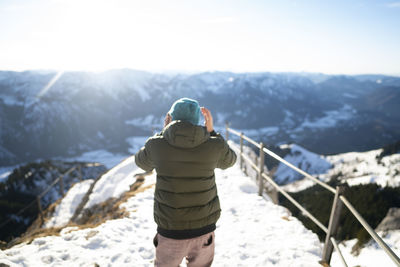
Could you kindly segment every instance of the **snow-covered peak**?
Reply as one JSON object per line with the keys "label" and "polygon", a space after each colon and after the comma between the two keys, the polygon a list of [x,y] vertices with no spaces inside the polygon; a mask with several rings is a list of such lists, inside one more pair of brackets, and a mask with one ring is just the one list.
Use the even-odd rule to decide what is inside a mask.
{"label": "snow-covered peak", "polygon": [[[280,146],[281,149],[291,151],[284,158],[284,159],[305,171],[326,182],[335,177],[343,183],[346,183],[351,186],[362,184],[374,183],[383,187],[387,186],[396,187],[400,186],[400,154],[396,153],[379,158],[383,149],[374,150],[363,152],[353,152],[324,156],[308,151],[300,146],[295,144],[289,145],[285,144]],[[282,163],[280,163],[274,175],[275,179],[278,183],[285,184],[284,189],[292,192],[296,192],[307,188],[316,184]]]}
{"label": "snow-covered peak", "polygon": [[[311,152],[300,146],[295,144],[289,145],[281,145],[280,149],[289,149],[289,153],[284,157],[284,159],[297,167],[310,174],[315,175],[323,173],[327,171],[331,166],[331,164],[324,157],[312,152]],[[278,167],[274,175],[276,181],[281,184],[287,184],[293,182],[302,178],[303,176],[292,169],[281,163]]]}
{"label": "snow-covered peak", "polygon": [[381,159],[379,157],[383,150],[380,149],[364,152],[352,152],[329,156],[325,157],[334,167],[322,176],[326,179],[337,174],[343,182],[347,182],[351,186],[361,184],[375,183],[383,187],[388,186],[395,187],[400,186],[400,154],[398,153],[386,156]]}

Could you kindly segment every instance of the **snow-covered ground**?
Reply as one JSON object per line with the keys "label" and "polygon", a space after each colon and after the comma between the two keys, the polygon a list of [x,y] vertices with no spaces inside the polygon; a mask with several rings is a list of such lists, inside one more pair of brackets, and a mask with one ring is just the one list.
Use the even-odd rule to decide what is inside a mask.
{"label": "snow-covered ground", "polygon": [[[227,170],[215,170],[222,211],[221,217],[217,224],[216,237],[216,250],[214,266],[320,266],[318,262],[321,258],[322,246],[318,239],[317,235],[306,229],[296,218],[292,217],[286,208],[276,205],[267,197],[258,197],[257,188],[253,180],[243,174],[238,164]],[[151,243],[157,229],[153,219],[153,195],[156,178],[155,173],[146,177],[145,185],[150,187],[127,200],[122,206],[129,212],[129,216],[121,219],[109,220],[97,227],[82,229],[75,227],[67,227],[57,236],[50,236],[37,238],[29,244],[21,244],[0,252],[0,262],[13,266],[96,266],[153,266],[155,249]],[[136,167],[133,156],[124,160],[101,177],[96,184],[87,206],[105,201],[110,197],[116,197],[129,189],[129,184],[133,182],[133,175],[143,171]],[[390,259],[373,244],[362,250],[360,256],[356,257],[350,254],[353,240],[340,244],[346,259],[353,266],[394,266]],[[68,192],[55,211],[54,218],[48,222],[49,226],[63,225],[72,215],[85,189],[89,187],[92,181],[88,180],[77,184]],[[400,232],[392,231],[384,239],[398,254],[400,251]],[[331,266],[342,266],[334,253]]]}
{"label": "snow-covered ground", "polygon": [[66,225],[73,216],[76,209],[81,202],[83,197],[89,189],[92,183],[93,183],[93,179],[88,179],[74,185],[67,193],[60,203],[56,208],[52,218],[48,221],[46,223],[43,227],[45,228],[54,227],[60,227]]}
{"label": "snow-covered ground", "polygon": [[[217,170],[216,174],[222,209],[222,215],[217,225],[216,236],[216,245],[215,266],[319,266],[318,262],[320,258],[321,246],[317,236],[307,229],[283,207],[275,205],[269,200],[257,195],[257,188],[253,182],[240,171],[237,165],[225,171]],[[1,262],[14,266],[92,266],[96,263],[102,266],[153,266],[154,248],[152,242],[156,230],[156,226],[153,220],[153,186],[151,188],[129,199],[123,206],[130,214],[128,218],[110,220],[97,227],[80,230],[73,227],[65,228],[59,236],[51,236],[38,238],[29,244],[21,244],[0,253]],[[110,195],[104,194],[104,188],[110,185],[118,188],[119,182],[124,183],[124,179],[112,180],[112,174],[120,174],[125,173],[127,177],[132,175],[133,156],[103,175],[109,183],[93,188],[97,199],[106,200]],[[146,184],[155,184],[155,174],[146,177]],[[72,199],[73,187],[66,197]],[[78,195],[81,190],[76,190]]]}
{"label": "snow-covered ground", "polygon": [[144,172],[138,168],[135,164],[133,155],[123,161],[118,165],[110,170],[99,179],[95,185],[87,203],[86,202],[85,208],[89,208],[106,200],[113,197],[118,197],[125,192],[129,190],[131,184],[135,182],[134,174]]}
{"label": "snow-covered ground", "polygon": [[[358,256],[353,255],[351,252],[352,248],[356,243],[357,239],[345,241],[338,245],[349,267],[350,266],[358,266],[362,267],[367,266],[383,266],[387,267],[392,266],[397,266],[389,257],[379,246],[375,241],[371,241],[363,248]],[[397,255],[400,255],[400,230],[393,230],[386,234],[382,232],[377,233],[382,237],[383,235],[385,241]],[[332,256],[331,265],[334,266],[342,266],[342,264],[338,254],[335,251]]]}

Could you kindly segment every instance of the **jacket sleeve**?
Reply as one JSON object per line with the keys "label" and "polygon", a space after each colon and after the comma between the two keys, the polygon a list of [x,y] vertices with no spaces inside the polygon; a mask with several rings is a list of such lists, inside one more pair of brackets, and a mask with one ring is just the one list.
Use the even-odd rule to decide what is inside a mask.
{"label": "jacket sleeve", "polygon": [[218,137],[222,139],[224,144],[223,143],[223,147],[220,158],[217,164],[217,168],[226,169],[232,166],[233,166],[236,161],[237,157],[234,151],[229,147],[228,143],[224,140],[222,136],[218,135]]}
{"label": "jacket sleeve", "polygon": [[154,164],[152,160],[149,151],[148,144],[146,141],[146,145],[143,147],[136,153],[135,158],[135,162],[137,166],[144,170],[148,172],[154,169]]}

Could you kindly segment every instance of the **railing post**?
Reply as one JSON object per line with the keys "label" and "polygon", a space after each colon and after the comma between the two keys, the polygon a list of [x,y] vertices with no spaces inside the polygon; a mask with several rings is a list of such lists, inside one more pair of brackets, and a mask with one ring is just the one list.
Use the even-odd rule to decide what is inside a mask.
{"label": "railing post", "polygon": [[82,166],[80,165],[78,165],[78,178],[81,182],[83,178],[82,171]]}
{"label": "railing post", "polygon": [[240,137],[240,168],[242,171],[243,167],[243,132],[241,132]]}
{"label": "railing post", "polygon": [[278,190],[275,190],[277,189],[273,187],[268,191],[267,192],[267,193],[271,199],[274,204],[279,204],[279,194]]}
{"label": "railing post", "polygon": [[321,263],[325,263],[329,265],[330,263],[331,258],[333,250],[333,245],[331,241],[330,240],[331,237],[335,237],[339,224],[340,217],[343,204],[339,197],[344,193],[345,187],[343,186],[337,186],[335,195],[332,207],[329,221],[328,232],[326,236],[326,238],[323,251]]}
{"label": "railing post", "polygon": [[40,218],[41,220],[41,224],[39,225],[42,225],[44,221],[43,211],[41,205],[40,196],[41,195],[37,196],[37,202],[39,213]]}
{"label": "railing post", "polygon": [[263,150],[264,146],[262,142],[260,144],[259,161],[259,171],[258,175],[259,183],[259,190],[258,195],[261,196],[262,196],[264,184],[263,183],[263,179],[262,175],[264,166],[264,152]]}
{"label": "railing post", "polygon": [[226,132],[226,141],[230,140],[229,139],[229,130],[228,132],[229,124],[227,123],[225,124]]}
{"label": "railing post", "polygon": [[64,195],[64,185],[63,180],[63,176],[62,174],[59,178],[60,193],[63,197]]}

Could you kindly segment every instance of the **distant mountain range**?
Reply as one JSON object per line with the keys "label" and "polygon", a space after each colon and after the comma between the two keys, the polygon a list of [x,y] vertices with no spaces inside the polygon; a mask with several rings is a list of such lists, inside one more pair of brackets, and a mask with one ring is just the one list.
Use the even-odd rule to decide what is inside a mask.
{"label": "distant mountain range", "polygon": [[325,154],[370,150],[400,140],[400,78],[381,75],[360,75],[352,76],[305,73],[244,73],[212,72],[168,75],[125,69],[97,73],[85,72],[66,72],[62,73],[38,71],[15,72],[7,71],[0,72],[0,166],[59,156],[71,156],[97,149],[128,153],[127,138],[133,136],[147,136],[162,126],[163,118],[173,102],[180,97],[196,98],[201,104],[210,108],[214,116],[216,126],[221,130],[226,122],[256,139],[270,145],[275,145],[288,142],[295,142],[314,152]]}

